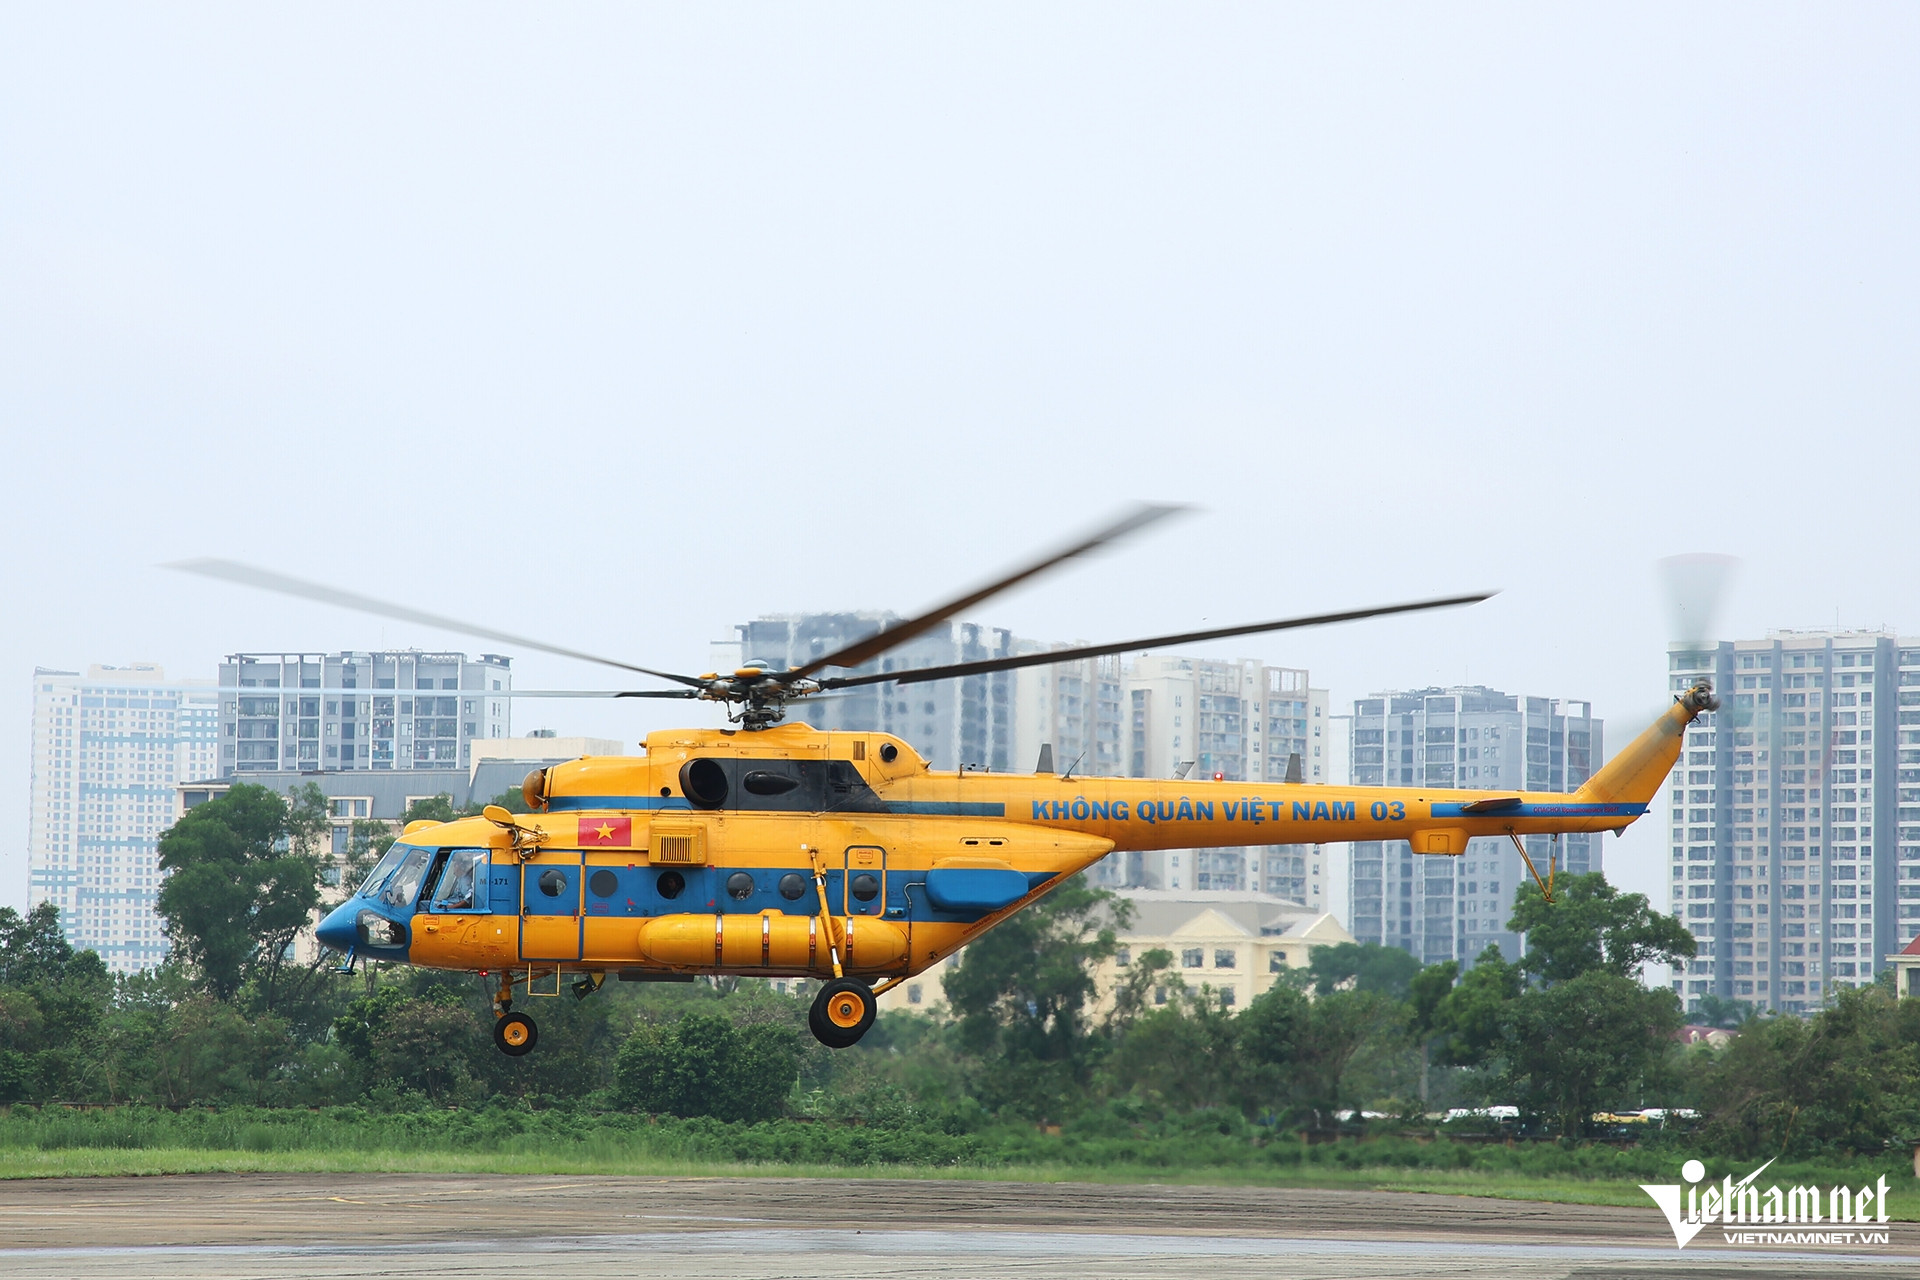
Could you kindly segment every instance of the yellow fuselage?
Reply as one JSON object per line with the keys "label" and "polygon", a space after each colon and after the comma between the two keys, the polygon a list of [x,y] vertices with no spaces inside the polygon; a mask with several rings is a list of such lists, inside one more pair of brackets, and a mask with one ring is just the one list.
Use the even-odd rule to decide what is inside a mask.
{"label": "yellow fuselage", "polygon": [[[322,939],[338,946],[362,922],[356,946],[362,955],[448,969],[829,976],[837,959],[847,973],[894,979],[922,971],[1112,850],[1406,840],[1421,854],[1460,854],[1470,837],[1619,830],[1644,812],[1673,763],[1696,708],[1683,699],[1573,794],[934,772],[908,744],[887,735],[817,731],[800,723],[749,733],[691,729],[653,734],[640,757],[584,757],[529,778],[534,813],[510,818],[502,812],[408,832],[401,843],[424,854],[392,855],[366,887],[328,917]],[[480,865],[470,892],[448,887],[462,852]]]}

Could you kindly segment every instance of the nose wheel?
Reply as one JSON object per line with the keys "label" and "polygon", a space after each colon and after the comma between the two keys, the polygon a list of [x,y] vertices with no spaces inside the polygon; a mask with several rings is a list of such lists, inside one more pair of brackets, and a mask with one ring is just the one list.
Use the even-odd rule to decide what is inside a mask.
{"label": "nose wheel", "polygon": [[537,1028],[533,1020],[524,1013],[510,1012],[497,1019],[493,1033],[497,1047],[505,1054],[512,1057],[523,1056],[533,1050],[538,1040]]}
{"label": "nose wheel", "polygon": [[873,1024],[876,1015],[877,1003],[873,992],[866,984],[843,978],[828,983],[816,996],[809,1013],[809,1026],[815,1038],[830,1048],[845,1048],[857,1043]]}

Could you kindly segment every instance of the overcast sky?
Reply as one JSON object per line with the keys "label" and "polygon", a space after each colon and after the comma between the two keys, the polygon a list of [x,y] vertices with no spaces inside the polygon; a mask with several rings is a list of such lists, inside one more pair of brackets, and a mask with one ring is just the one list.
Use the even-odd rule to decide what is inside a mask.
{"label": "overcast sky", "polygon": [[[1194,502],[1206,512],[983,609],[978,618],[1039,639],[1106,639],[1484,587],[1506,593],[1470,611],[1223,644],[1210,652],[1309,667],[1338,705],[1382,687],[1467,681],[1594,702],[1616,747],[1665,700],[1657,557],[1702,549],[1742,556],[1721,632],[1835,625],[1920,629],[1915,584],[1919,11],[1910,5],[1140,6],[7,6],[0,14],[0,379],[10,616],[0,634],[0,775],[27,799],[31,669],[148,660],[201,676],[230,651],[486,645],[160,571],[179,557],[225,555],[666,668],[699,671],[730,624],[769,610],[917,607],[1136,497]],[[690,713],[678,705],[546,704],[515,722],[634,739]],[[1651,819],[1605,849],[1616,881],[1659,890],[1663,834]],[[613,673],[528,653],[515,658],[521,686],[598,684]],[[0,903],[25,901],[25,809],[0,849]]]}

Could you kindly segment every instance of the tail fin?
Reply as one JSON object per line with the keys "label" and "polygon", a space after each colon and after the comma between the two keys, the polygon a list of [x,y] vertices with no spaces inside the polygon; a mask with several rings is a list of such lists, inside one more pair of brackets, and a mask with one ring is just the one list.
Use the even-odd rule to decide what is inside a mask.
{"label": "tail fin", "polygon": [[1578,799],[1592,802],[1649,804],[1681,755],[1685,728],[1702,712],[1717,709],[1720,704],[1709,683],[1702,682],[1678,697],[1673,706],[1597,772],[1576,793]]}

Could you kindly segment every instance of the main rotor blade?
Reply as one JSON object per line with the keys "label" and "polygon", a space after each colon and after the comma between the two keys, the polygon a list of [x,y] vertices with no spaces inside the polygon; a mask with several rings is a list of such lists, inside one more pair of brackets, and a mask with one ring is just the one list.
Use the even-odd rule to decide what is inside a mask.
{"label": "main rotor blade", "polygon": [[1479,603],[1498,593],[1485,592],[1178,634],[1103,645],[1054,650],[1002,658],[851,677],[834,677],[819,681],[822,688],[833,689],[890,682],[908,684],[963,677],[1006,670],[1045,665],[1237,636],[1309,627],[1376,617]]}
{"label": "main rotor blade", "polygon": [[483,696],[489,698],[619,699],[638,698],[694,699],[699,696],[698,691],[690,689],[633,691],[611,690],[525,690],[489,692]]}
{"label": "main rotor blade", "polygon": [[770,677],[786,683],[809,677],[826,667],[854,668],[989,598],[1131,532],[1188,509],[1182,505],[1142,503],[1129,508],[1122,516],[1071,542],[991,582],[939,606],[790,671],[768,673]]}
{"label": "main rotor blade", "polygon": [[355,593],[223,559],[203,558],[171,563],[163,567],[367,613],[608,666],[699,688],[705,683],[693,677],[662,672],[504,632]]}

